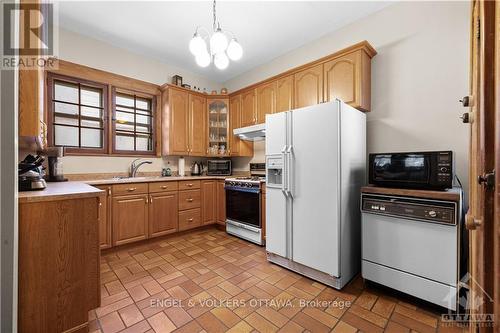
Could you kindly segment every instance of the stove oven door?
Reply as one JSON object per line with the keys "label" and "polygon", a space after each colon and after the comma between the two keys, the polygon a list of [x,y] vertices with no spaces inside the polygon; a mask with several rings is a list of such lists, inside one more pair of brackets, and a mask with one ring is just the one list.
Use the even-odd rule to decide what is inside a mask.
{"label": "stove oven door", "polygon": [[248,189],[240,189],[236,190],[226,185],[226,215],[227,219],[249,225],[254,227],[261,228],[261,205],[260,201],[261,199],[260,190]]}

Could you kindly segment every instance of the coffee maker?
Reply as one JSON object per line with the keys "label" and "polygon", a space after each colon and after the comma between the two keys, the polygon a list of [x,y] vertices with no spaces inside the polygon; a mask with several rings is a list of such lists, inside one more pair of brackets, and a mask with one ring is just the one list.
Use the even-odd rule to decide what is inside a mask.
{"label": "coffee maker", "polygon": [[63,174],[63,165],[61,159],[63,155],[63,147],[51,147],[43,151],[43,154],[48,157],[48,166],[49,172],[47,176],[46,174],[45,180],[49,182],[60,182],[67,181]]}

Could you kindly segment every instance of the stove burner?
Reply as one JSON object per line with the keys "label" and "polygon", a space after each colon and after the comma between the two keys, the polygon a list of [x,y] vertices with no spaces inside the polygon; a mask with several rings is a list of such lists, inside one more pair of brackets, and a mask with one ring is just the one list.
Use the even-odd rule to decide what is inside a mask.
{"label": "stove burner", "polygon": [[235,179],[240,180],[247,180],[256,181],[260,181],[263,177],[256,176],[252,176],[250,177],[246,176],[244,177],[235,177]]}

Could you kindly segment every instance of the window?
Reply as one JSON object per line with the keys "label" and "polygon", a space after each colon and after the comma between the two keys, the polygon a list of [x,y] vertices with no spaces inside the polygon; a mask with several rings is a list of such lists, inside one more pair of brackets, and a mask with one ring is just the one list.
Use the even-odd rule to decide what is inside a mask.
{"label": "window", "polygon": [[114,89],[113,94],[113,102],[114,108],[113,113],[113,137],[114,145],[113,150],[115,153],[146,154],[155,154],[154,125],[154,119],[155,101],[154,96],[126,92]]}
{"label": "window", "polygon": [[106,118],[107,86],[98,83],[76,79],[50,74],[48,78],[49,96],[48,105],[49,141],[49,145],[53,146],[66,147],[66,152],[91,153],[104,153],[107,151],[106,128]]}
{"label": "window", "polygon": [[[156,154],[156,95],[150,93],[144,93],[115,87],[111,84],[119,81],[114,78],[106,83],[101,83],[57,74],[49,72],[47,78],[47,106],[48,142],[49,146],[65,147],[65,154],[82,155],[129,155],[136,156]],[[124,84],[130,84],[127,79],[120,77]]]}

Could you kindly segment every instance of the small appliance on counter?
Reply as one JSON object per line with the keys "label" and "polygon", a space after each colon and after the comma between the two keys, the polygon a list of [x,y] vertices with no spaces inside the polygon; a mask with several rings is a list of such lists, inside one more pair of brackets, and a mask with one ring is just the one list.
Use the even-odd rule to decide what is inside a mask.
{"label": "small appliance on counter", "polygon": [[42,152],[48,157],[48,164],[49,174],[45,176],[45,180],[49,182],[61,182],[69,180],[64,178],[63,171],[63,164],[60,158],[63,156],[63,147],[53,147],[47,149]]}
{"label": "small appliance on counter", "polygon": [[214,159],[212,160],[208,160],[207,163],[207,175],[212,176],[228,176],[232,174],[231,160],[229,159]]}
{"label": "small appliance on counter", "polygon": [[453,151],[431,151],[429,152],[413,152],[383,153],[369,154],[369,180],[370,184],[384,187],[407,188],[426,190],[443,190],[452,188],[454,174]]}
{"label": "small appliance on counter", "polygon": [[201,176],[202,174],[203,168],[203,164],[200,162],[194,162],[192,166],[191,167],[191,176]]}
{"label": "small appliance on counter", "polygon": [[44,172],[43,170],[42,163],[44,162],[44,158],[38,155],[36,156],[29,154],[18,165],[18,190],[23,191],[42,190],[46,188],[46,183],[43,177]]}
{"label": "small appliance on counter", "polygon": [[362,237],[362,277],[366,279],[411,295],[454,311],[458,310],[461,289],[459,283],[467,268],[465,246],[467,241],[463,223],[463,194],[461,189],[457,187],[444,191],[429,191],[368,186],[361,189]]}

